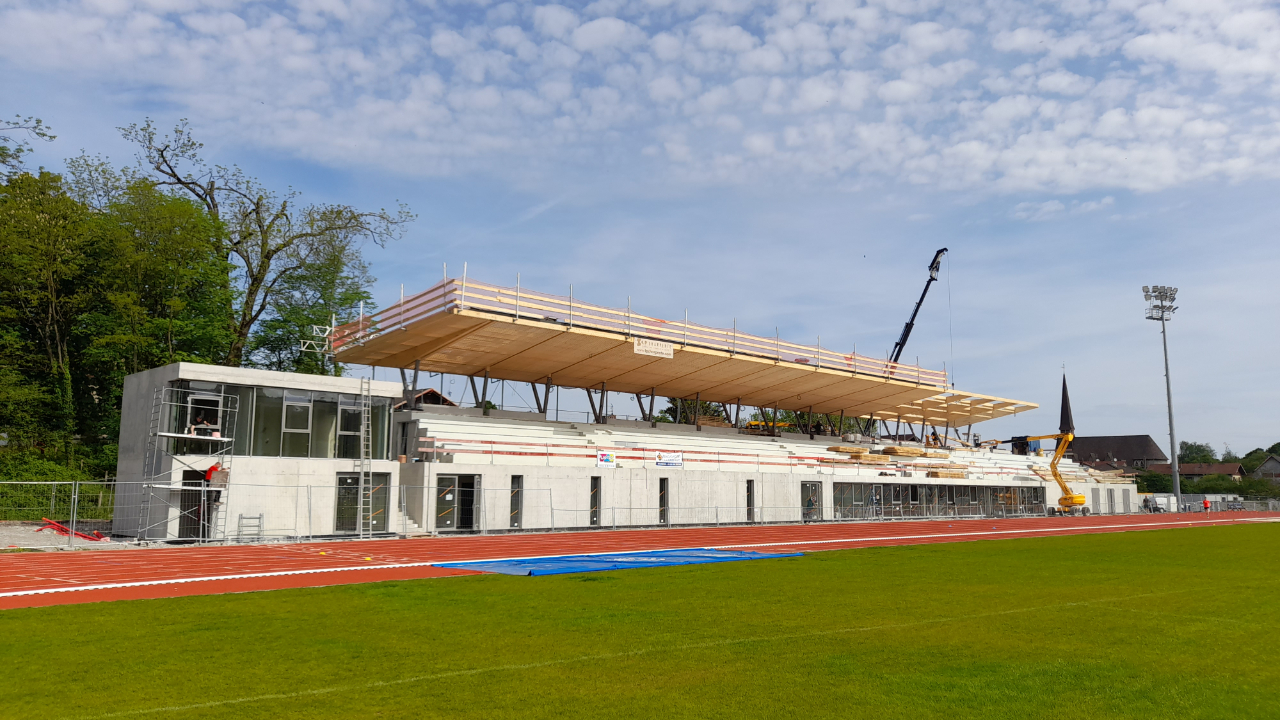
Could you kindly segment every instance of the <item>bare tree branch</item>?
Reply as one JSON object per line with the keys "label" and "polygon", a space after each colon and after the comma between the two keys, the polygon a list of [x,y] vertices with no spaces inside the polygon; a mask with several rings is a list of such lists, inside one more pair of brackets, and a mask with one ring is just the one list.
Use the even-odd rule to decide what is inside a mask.
{"label": "bare tree branch", "polygon": [[150,120],[119,129],[124,137],[140,146],[139,161],[155,184],[188,195],[204,206],[209,215],[219,223],[225,258],[238,265],[239,296],[230,321],[235,339],[224,364],[241,365],[247,340],[280,286],[305,268],[307,259],[328,244],[360,237],[382,246],[400,236],[404,225],[416,217],[402,204],[394,214],[385,210],[365,211],[341,204],[298,205],[298,194],[292,189],[282,195],[270,191],[236,167],[208,166],[199,155],[203,146],[192,138],[187,120],[179,121],[171,136],[159,136]]}

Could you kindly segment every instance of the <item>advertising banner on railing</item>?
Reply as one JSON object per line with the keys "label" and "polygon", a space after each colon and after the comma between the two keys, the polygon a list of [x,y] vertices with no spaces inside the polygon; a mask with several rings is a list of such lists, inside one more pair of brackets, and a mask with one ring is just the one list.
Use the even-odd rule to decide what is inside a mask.
{"label": "advertising banner on railing", "polygon": [[645,338],[637,337],[634,340],[634,350],[635,354],[671,359],[673,355],[674,346],[673,343]]}
{"label": "advertising banner on railing", "polygon": [[660,467],[683,467],[682,451],[656,451],[656,465]]}
{"label": "advertising banner on railing", "polygon": [[604,468],[617,468],[616,456],[615,452],[601,451],[597,451],[597,467]]}

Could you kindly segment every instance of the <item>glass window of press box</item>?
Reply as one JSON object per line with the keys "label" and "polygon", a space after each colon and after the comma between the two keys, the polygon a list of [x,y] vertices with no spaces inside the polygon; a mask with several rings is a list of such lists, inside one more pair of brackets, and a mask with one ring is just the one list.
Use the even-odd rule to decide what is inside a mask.
{"label": "glass window of press box", "polygon": [[[180,398],[169,412],[170,431],[180,434],[205,434],[216,431],[220,437],[231,437],[235,456],[359,459],[361,455],[361,405],[359,395],[275,388],[254,387],[193,381],[179,381],[174,384]],[[391,398],[373,397],[370,412],[371,440],[371,459],[387,460],[391,404]],[[216,430],[208,430],[205,425],[216,426]]]}

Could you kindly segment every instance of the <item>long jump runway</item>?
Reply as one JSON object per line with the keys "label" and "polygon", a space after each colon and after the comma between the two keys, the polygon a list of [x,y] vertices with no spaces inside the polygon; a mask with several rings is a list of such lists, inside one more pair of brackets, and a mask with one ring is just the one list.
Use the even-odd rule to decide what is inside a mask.
{"label": "long jump runway", "polygon": [[1024,537],[1036,537],[1280,521],[1280,513],[1228,512],[1211,514],[1143,515],[987,520],[940,520],[648,529],[330,542],[132,549],[112,552],[87,551],[0,554],[0,609],[121,600],[245,592],[479,574],[465,569],[436,567],[434,563],[703,548],[797,552]]}

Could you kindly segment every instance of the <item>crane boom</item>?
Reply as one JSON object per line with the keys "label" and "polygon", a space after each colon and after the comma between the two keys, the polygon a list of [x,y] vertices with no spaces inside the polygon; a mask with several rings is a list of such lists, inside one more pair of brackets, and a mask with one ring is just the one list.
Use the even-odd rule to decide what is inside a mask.
{"label": "crane boom", "polygon": [[890,361],[897,364],[907,341],[913,329],[916,318],[926,296],[930,286],[937,278],[940,267],[941,257],[948,251],[947,247],[938,250],[928,268],[930,275],[908,321],[905,326],[899,339],[895,344],[891,353]]}
{"label": "crane boom", "polygon": [[[1084,496],[1074,493],[1065,482],[1058,469],[1058,464],[1062,459],[1070,443],[1074,438],[1074,433],[1067,432],[1057,434],[1037,436],[1023,436],[1012,438],[1010,442],[1027,442],[1039,440],[1054,439],[1058,441],[1056,450],[1050,464],[1050,472],[1062,492],[1062,497],[1058,503],[1066,508],[1085,504]],[[1074,498],[1080,498],[1077,503]]]}

